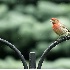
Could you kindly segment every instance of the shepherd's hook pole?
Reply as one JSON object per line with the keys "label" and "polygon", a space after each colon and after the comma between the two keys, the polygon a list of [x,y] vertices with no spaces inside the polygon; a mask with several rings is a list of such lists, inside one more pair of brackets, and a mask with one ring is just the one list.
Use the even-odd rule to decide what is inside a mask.
{"label": "shepherd's hook pole", "polygon": [[21,53],[14,45],[9,42],[5,40],[0,38],[0,42],[8,46],[17,53],[21,60],[23,64],[24,68],[24,69],[28,69],[28,67],[26,61],[24,57]]}
{"label": "shepherd's hook pole", "polygon": [[45,50],[40,58],[37,69],[41,69],[42,64],[45,58],[51,49],[57,45],[62,42],[70,39],[70,36],[65,36],[63,37],[62,37],[59,39],[55,41]]}

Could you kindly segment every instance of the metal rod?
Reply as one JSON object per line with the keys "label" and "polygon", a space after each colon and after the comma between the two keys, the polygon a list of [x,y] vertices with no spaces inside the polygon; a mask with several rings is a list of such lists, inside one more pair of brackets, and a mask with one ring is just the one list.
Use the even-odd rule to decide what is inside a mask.
{"label": "metal rod", "polygon": [[36,69],[36,57],[35,52],[30,52],[29,55],[29,69]]}
{"label": "metal rod", "polygon": [[62,42],[70,39],[70,36],[65,36],[60,39],[58,39],[51,44],[43,53],[39,61],[37,69],[41,69],[42,64],[45,58],[51,49],[57,45]]}
{"label": "metal rod", "polygon": [[28,67],[26,61],[24,57],[18,49],[13,45],[9,42],[5,40],[0,38],[0,42],[8,46],[17,53],[21,60],[23,64],[24,68],[24,69],[28,69]]}

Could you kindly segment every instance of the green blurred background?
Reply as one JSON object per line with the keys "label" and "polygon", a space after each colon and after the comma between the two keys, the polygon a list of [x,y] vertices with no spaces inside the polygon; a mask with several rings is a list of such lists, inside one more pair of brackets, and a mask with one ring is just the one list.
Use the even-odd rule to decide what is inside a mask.
{"label": "green blurred background", "polygon": [[[29,52],[33,52],[32,51],[36,53],[36,57],[37,61],[36,63],[38,63],[40,57],[45,49],[53,42],[59,37],[53,32],[52,28],[52,24],[50,22],[50,18],[55,17],[57,18],[65,25],[70,29],[70,0],[0,0],[0,38],[6,39],[7,40],[16,46],[22,53],[27,61],[28,64],[29,56]],[[70,68],[70,41],[66,41],[68,42],[64,42],[60,44],[51,50],[45,60],[43,64],[42,63],[42,68],[53,68],[51,69],[56,68]],[[7,46],[0,43],[0,68],[24,68],[21,61],[16,53],[8,47]]]}

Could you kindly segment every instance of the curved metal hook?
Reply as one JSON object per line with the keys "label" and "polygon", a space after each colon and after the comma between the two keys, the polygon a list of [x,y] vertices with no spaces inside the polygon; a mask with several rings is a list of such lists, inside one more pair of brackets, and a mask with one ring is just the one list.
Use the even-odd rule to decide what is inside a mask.
{"label": "curved metal hook", "polygon": [[60,39],[53,42],[43,53],[39,61],[37,69],[41,69],[42,64],[45,58],[51,49],[57,45],[62,42],[70,39],[70,36],[64,36],[64,37]]}
{"label": "curved metal hook", "polygon": [[18,49],[13,45],[9,42],[5,40],[0,38],[0,42],[8,46],[17,53],[21,60],[23,64],[24,68],[24,69],[28,69],[28,67],[24,57]]}

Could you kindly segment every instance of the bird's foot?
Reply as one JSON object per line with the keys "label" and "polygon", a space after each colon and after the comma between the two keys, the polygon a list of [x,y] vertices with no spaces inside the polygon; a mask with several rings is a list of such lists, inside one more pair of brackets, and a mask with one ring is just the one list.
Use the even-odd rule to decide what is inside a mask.
{"label": "bird's foot", "polygon": [[64,36],[60,36],[56,41],[58,41],[62,39],[67,39],[67,37],[68,35]]}
{"label": "bird's foot", "polygon": [[55,41],[58,41],[64,38],[66,38],[66,36],[61,36]]}

